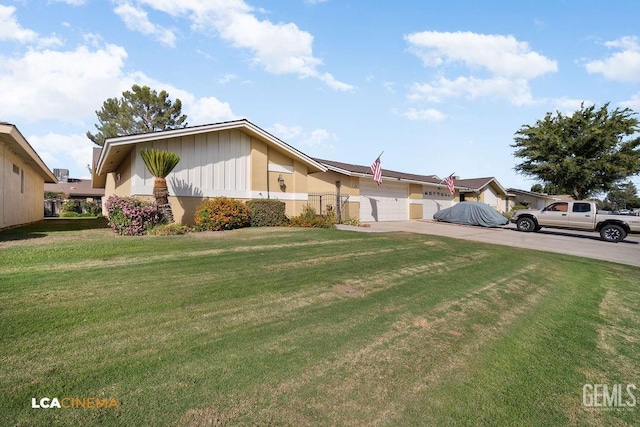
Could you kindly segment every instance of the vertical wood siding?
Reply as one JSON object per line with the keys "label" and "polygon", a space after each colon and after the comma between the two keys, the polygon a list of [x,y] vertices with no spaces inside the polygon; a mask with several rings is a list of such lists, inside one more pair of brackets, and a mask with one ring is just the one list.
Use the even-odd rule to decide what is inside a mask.
{"label": "vertical wood siding", "polygon": [[237,130],[223,131],[189,136],[140,144],[135,149],[132,185],[132,195],[152,195],[154,177],[149,174],[140,156],[140,151],[145,148],[152,148],[174,152],[180,156],[180,161],[174,170],[167,178],[170,194],[178,196],[212,197],[223,196],[242,198],[250,198],[249,178],[250,140],[249,136]]}

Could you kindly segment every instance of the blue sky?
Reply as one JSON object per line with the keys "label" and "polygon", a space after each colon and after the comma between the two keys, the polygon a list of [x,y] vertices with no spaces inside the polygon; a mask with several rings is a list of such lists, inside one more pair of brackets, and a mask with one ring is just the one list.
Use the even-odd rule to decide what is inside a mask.
{"label": "blue sky", "polygon": [[495,176],[503,186],[527,189],[535,182],[514,172],[513,135],[524,124],[534,124],[548,112],[572,113],[584,103],[640,110],[640,2],[632,0],[615,1],[454,1],[222,0],[164,0],[116,1],[60,0],[38,1],[0,1],[0,120],[15,123],[50,168],[68,168],[73,177],[87,177],[93,143],[84,135],[97,121],[95,113],[107,98],[118,97],[134,83],[168,91],[172,99],[181,98],[189,126],[245,118],[311,156],[368,166],[382,150],[382,168],[443,177],[453,172],[464,178]]}

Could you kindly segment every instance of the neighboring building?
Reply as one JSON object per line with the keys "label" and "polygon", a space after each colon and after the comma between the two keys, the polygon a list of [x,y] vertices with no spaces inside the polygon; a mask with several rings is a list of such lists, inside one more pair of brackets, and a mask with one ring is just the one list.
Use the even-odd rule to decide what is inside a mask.
{"label": "neighboring building", "polygon": [[456,186],[460,187],[459,194],[460,192],[459,201],[475,201],[484,203],[490,206],[499,212],[508,212],[513,206],[514,200],[500,184],[495,177],[482,177],[484,178],[462,179],[455,179]]}
{"label": "neighboring building", "polygon": [[[102,198],[104,195],[104,189],[98,188],[93,188],[91,179],[84,179],[70,178],[68,169],[54,169],[54,173],[59,183],[45,183],[44,187],[45,195],[45,216],[50,217],[59,216],[62,202],[66,200],[74,200],[95,203],[99,205],[102,203]],[[63,198],[47,198],[46,193],[61,193]]]}
{"label": "neighboring building", "polygon": [[56,183],[56,178],[14,124],[0,122],[0,229],[36,222],[44,219],[43,198],[45,183]]}
{"label": "neighboring building", "polygon": [[545,193],[541,193],[511,188],[508,188],[507,191],[510,195],[513,195],[515,205],[523,205],[528,207],[532,209],[541,209],[556,200],[556,196],[551,196]]}

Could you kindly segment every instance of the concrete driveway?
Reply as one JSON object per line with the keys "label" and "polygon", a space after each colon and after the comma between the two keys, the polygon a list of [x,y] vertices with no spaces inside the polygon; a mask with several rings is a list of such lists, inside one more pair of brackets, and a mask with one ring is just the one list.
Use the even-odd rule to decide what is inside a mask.
{"label": "concrete driveway", "polygon": [[338,229],[351,230],[363,232],[389,232],[398,231],[443,236],[538,250],[567,254],[631,265],[640,266],[640,235],[632,234],[621,243],[612,243],[601,241],[598,233],[553,229],[543,229],[538,232],[532,233],[518,232],[513,224],[497,228],[488,228],[453,224],[423,220],[413,221],[395,221],[368,223],[369,227],[362,227],[339,225]]}

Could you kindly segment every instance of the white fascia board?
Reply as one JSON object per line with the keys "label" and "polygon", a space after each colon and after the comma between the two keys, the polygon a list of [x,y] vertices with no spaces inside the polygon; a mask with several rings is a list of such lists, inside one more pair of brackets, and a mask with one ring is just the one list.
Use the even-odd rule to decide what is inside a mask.
{"label": "white fascia board", "polygon": [[245,119],[187,128],[172,129],[164,131],[118,137],[105,140],[104,148],[98,161],[98,174],[102,174],[102,166],[105,158],[107,158],[111,147],[122,145],[129,145],[161,139],[167,139],[193,135],[215,131],[229,130],[234,129],[246,129],[275,145],[289,154],[305,163],[306,163],[324,172],[328,169],[322,164],[294,148]]}

